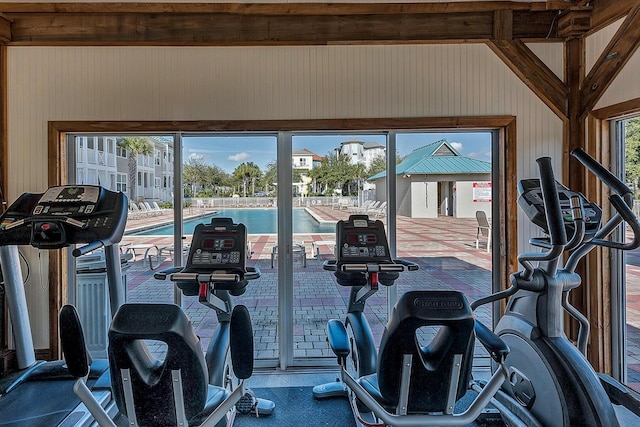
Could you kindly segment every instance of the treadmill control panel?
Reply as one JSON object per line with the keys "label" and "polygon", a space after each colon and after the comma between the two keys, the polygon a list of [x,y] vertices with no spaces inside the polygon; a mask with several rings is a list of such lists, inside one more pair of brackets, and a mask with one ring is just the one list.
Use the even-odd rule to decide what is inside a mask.
{"label": "treadmill control panel", "polygon": [[391,259],[383,223],[378,220],[371,220],[365,215],[353,215],[347,220],[338,222],[336,228],[337,245],[338,245],[337,264],[350,263],[360,263],[373,262],[377,263],[392,262]]}
{"label": "treadmill control panel", "polygon": [[[574,219],[571,204],[571,198],[576,197],[581,200],[583,209],[583,217],[585,225],[585,236],[591,236],[596,233],[600,226],[602,216],[602,212],[599,206],[588,201],[585,196],[580,193],[572,191],[565,186],[556,181],[556,186],[565,227],[569,239],[573,234],[575,229],[574,224]],[[518,202],[522,209],[533,223],[541,228],[548,234],[548,227],[542,192],[539,179],[535,178],[520,181],[519,186],[520,195]]]}
{"label": "treadmill control panel", "polygon": [[100,241],[106,245],[120,242],[126,225],[128,206],[127,198],[124,193],[111,191],[99,186],[79,185],[53,186],[42,194],[24,193],[0,216],[0,245],[31,245],[38,248],[51,249],[61,248],[74,244],[80,244]]}

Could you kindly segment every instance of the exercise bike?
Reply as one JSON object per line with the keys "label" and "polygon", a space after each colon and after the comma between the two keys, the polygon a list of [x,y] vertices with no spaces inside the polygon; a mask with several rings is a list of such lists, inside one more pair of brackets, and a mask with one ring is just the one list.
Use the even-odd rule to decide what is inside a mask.
{"label": "exercise bike", "polygon": [[[253,336],[249,314],[245,306],[232,307],[230,295],[242,295],[249,281],[260,278],[259,269],[245,266],[247,233],[244,224],[234,224],[230,218],[214,218],[210,224],[199,224],[195,229],[186,266],[169,269],[155,274],[156,278],[172,280],[185,295],[197,295],[202,303],[218,313],[221,324],[205,357],[189,319],[179,306],[172,304],[125,304],[120,307],[114,317],[109,330],[109,364],[113,394],[119,411],[113,422],[85,388],[83,379],[87,372],[87,357],[81,327],[72,306],[65,306],[60,316],[63,350],[70,370],[78,379],[74,390],[82,399],[100,425],[109,427],[124,423],[130,426],[232,426],[237,410],[244,406],[263,415],[270,414],[275,405],[265,400],[259,402],[244,388],[244,382],[253,372]],[[166,355],[162,361],[148,353],[144,340],[160,341],[167,345]],[[215,368],[211,373],[208,366]]]}
{"label": "exercise bike", "polygon": [[[260,271],[255,267],[246,266],[247,254],[247,230],[244,224],[234,224],[232,218],[213,218],[210,224],[200,224],[196,226],[185,267],[171,268],[154,274],[155,279],[173,281],[184,296],[198,296],[199,302],[216,313],[218,325],[206,352],[206,364],[209,374],[209,384],[233,390],[239,386],[231,361],[230,344],[231,315],[234,308],[232,297],[242,295],[245,291],[247,282],[260,277]],[[239,413],[253,413],[257,416],[269,416],[275,408],[275,402],[257,397],[248,389],[236,406]]]}
{"label": "exercise bike", "polygon": [[[511,286],[506,290],[473,302],[472,307],[508,298],[505,314],[499,320],[494,332],[509,346],[511,351],[505,363],[508,379],[496,397],[498,404],[528,417],[543,426],[618,426],[619,422],[613,404],[622,404],[640,417],[640,402],[611,378],[597,374],[585,358],[589,327],[589,321],[569,303],[569,292],[581,285],[581,278],[575,271],[578,262],[597,246],[629,251],[640,246],[640,224],[630,208],[633,204],[632,194],[628,187],[582,150],[578,149],[571,153],[611,190],[610,202],[615,211],[603,225],[601,208],[590,202],[581,194],[573,191],[555,181],[550,158],[538,158],[540,179],[521,180],[519,204],[533,223],[541,228],[549,237],[531,239],[531,244],[542,249],[539,253],[521,254],[518,259],[523,269],[510,277]],[[580,327],[576,345],[565,336],[565,313],[577,320]],[[624,222],[633,231],[632,241],[613,241],[608,238]]]}
{"label": "exercise bike", "polygon": [[[336,227],[337,259],[325,261],[322,268],[335,273],[338,284],[351,287],[347,316],[344,323],[333,318],[327,325],[328,341],[341,367],[341,380],[313,387],[313,396],[318,399],[340,396],[348,397],[357,426],[396,426],[465,425],[477,419],[508,375],[503,366],[509,350],[501,339],[475,320],[468,301],[459,291],[410,291],[400,297],[386,326],[378,352],[371,331],[363,312],[366,300],[378,290],[380,284],[390,287],[404,270],[414,271],[419,268],[417,264],[404,260],[393,260],[390,255],[383,223],[363,215],[351,215],[347,221],[339,221]],[[454,412],[455,403],[467,393],[471,379],[474,342],[477,336],[499,367],[465,412]],[[422,346],[417,336],[421,327],[440,327],[429,344]]]}

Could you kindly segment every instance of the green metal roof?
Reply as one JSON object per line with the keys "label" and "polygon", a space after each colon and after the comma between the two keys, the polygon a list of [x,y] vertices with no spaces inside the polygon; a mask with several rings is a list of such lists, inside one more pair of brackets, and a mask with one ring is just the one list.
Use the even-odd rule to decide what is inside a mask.
{"label": "green metal roof", "polygon": [[[401,163],[396,166],[396,174],[405,174],[428,175],[445,174],[449,175],[456,174],[482,174],[491,172],[491,163],[462,156],[444,139],[412,151]],[[386,170],[367,179],[369,180],[375,180],[386,176]]]}

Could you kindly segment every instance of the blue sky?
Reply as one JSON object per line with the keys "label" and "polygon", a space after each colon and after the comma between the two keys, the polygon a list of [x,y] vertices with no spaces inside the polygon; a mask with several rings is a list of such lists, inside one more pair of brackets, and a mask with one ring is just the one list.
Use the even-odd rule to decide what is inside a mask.
{"label": "blue sky", "polygon": [[[265,172],[267,164],[276,159],[276,136],[235,135],[233,136],[217,136],[187,137],[183,138],[184,151],[183,155],[185,160],[191,156],[201,157],[207,164],[215,164],[230,173],[240,164],[244,162],[254,162]],[[416,149],[445,138],[450,143],[464,156],[470,157],[490,162],[491,142],[491,135],[487,132],[441,132],[417,133],[397,133],[397,150],[400,155],[405,155]],[[384,145],[386,141],[386,136],[382,134],[348,134],[315,134],[297,135],[293,137],[293,148],[298,149],[305,148],[321,156],[325,156],[339,146],[341,142],[351,139],[356,139],[368,142],[377,142]]]}

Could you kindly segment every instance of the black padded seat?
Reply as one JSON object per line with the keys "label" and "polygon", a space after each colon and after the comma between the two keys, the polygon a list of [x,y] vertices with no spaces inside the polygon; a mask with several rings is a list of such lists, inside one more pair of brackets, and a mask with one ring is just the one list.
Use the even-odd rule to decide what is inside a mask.
{"label": "black padded seat", "polygon": [[[187,316],[179,306],[172,304],[123,304],[114,317],[109,332],[109,361],[114,395],[119,411],[123,414],[127,414],[121,369],[129,369],[137,420],[140,425],[151,426],[176,425],[175,410],[171,372],[180,369],[183,390],[185,413],[190,425],[198,425],[228,396],[228,392],[223,388],[208,385],[208,376],[204,355],[200,343]],[[162,362],[151,355],[142,340],[153,340],[163,342],[168,346],[165,358]]]}
{"label": "black padded seat", "polygon": [[[378,355],[377,372],[359,379],[359,383],[388,411],[394,412],[399,400],[401,384],[403,355],[408,354],[412,355],[412,365],[407,413],[445,412],[452,373],[454,369],[454,354],[462,355],[460,378],[455,395],[457,401],[466,393],[471,373],[475,336],[474,331],[474,317],[467,300],[462,293],[455,291],[412,291],[405,294],[398,300],[383,335]],[[421,348],[416,333],[420,327],[439,326],[438,332],[428,345]]]}

